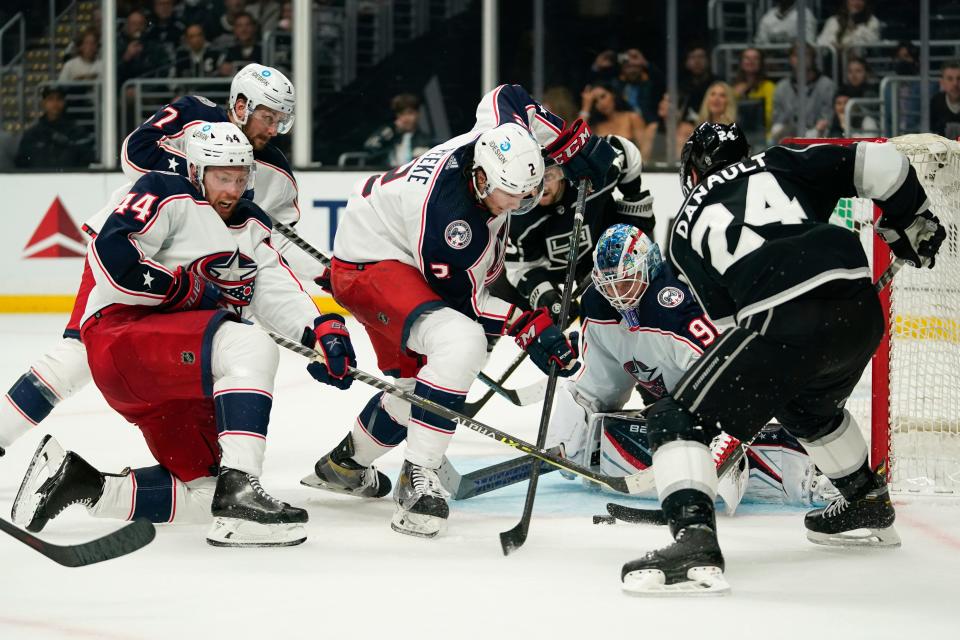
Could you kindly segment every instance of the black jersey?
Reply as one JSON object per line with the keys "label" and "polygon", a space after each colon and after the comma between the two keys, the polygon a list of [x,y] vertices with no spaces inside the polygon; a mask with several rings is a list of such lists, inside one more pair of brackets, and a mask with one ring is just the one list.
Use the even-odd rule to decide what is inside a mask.
{"label": "black jersey", "polygon": [[889,144],[859,143],[848,147],[820,145],[798,150],[778,146],[709,175],[689,194],[671,228],[670,259],[687,281],[715,325],[730,326],[751,315],[783,303],[832,280],[871,278],[868,262],[857,234],[827,222],[840,197],[872,198],[883,210],[884,226],[905,229],[929,204],[912,166]]}

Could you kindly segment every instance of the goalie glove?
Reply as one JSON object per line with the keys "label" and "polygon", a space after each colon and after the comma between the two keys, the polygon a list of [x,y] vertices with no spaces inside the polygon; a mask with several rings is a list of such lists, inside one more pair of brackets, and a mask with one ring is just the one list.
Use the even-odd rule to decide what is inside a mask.
{"label": "goalie glove", "polygon": [[552,323],[547,309],[542,307],[531,311],[525,311],[507,327],[506,333],[514,338],[517,345],[529,354],[531,359],[544,373],[549,374],[550,364],[555,362],[558,367],[558,376],[568,377],[579,371],[580,363],[576,360],[579,354],[575,345],[577,341],[575,332],[570,340]]}
{"label": "goalie glove", "polygon": [[915,267],[924,267],[933,268],[935,264],[935,257],[946,237],[945,229],[937,217],[928,211],[924,211],[918,215],[906,229],[901,230],[883,226],[883,217],[877,222],[876,231],[889,246],[892,252],[899,258]]}

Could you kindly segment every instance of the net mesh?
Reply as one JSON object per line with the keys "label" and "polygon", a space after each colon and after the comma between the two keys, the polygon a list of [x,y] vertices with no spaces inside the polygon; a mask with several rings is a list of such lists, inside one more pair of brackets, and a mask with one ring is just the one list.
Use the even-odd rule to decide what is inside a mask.
{"label": "net mesh", "polygon": [[[875,438],[885,429],[890,439],[888,456],[895,490],[903,492],[960,494],[960,324],[960,211],[960,144],[934,135],[911,135],[889,140],[910,160],[926,190],[932,211],[946,227],[948,235],[938,255],[934,269],[916,269],[906,265],[892,281],[888,339],[879,347],[889,352],[888,390],[866,387],[870,391],[854,394],[847,406],[863,427],[870,425],[871,437]],[[871,201],[853,198],[840,200],[830,221],[859,234],[868,256],[873,260],[872,246],[875,238],[872,228],[875,210]],[[889,424],[878,424],[877,402],[888,402]],[[864,380],[871,380],[868,370]]]}

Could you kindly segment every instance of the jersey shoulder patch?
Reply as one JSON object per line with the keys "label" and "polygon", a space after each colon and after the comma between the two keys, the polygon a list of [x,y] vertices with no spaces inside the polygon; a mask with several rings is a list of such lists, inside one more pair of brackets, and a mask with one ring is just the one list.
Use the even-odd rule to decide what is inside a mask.
{"label": "jersey shoulder patch", "polygon": [[274,145],[269,143],[260,150],[254,150],[254,157],[256,161],[267,165],[280,171],[288,176],[291,181],[296,182],[294,177],[292,168],[285,155],[281,150]]}
{"label": "jersey shoulder patch", "polygon": [[621,320],[621,315],[594,286],[590,286],[581,298],[581,308],[584,321],[588,319],[598,321],[602,321]]}

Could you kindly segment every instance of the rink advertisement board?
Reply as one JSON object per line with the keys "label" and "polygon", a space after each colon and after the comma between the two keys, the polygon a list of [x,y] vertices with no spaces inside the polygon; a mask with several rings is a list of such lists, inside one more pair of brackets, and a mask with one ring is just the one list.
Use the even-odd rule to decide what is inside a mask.
{"label": "rink advertisement board", "polygon": [[[83,257],[88,237],[81,229],[82,224],[106,205],[114,191],[126,182],[121,173],[67,173],[63,174],[0,174],[0,191],[3,195],[5,233],[0,236],[0,262],[5,277],[0,280],[0,312],[69,311],[81,274]],[[338,221],[343,214],[349,194],[357,181],[371,175],[369,171],[359,172],[298,172],[297,177],[299,182],[301,219],[296,229],[301,236],[323,251],[331,250]],[[682,201],[676,173],[651,174],[643,176],[644,185],[655,197],[655,213],[661,221],[657,226],[657,238],[662,241],[667,227],[662,221],[675,213]],[[320,290],[310,283],[311,294],[321,295]],[[295,261],[312,259],[303,254],[295,257]]]}

